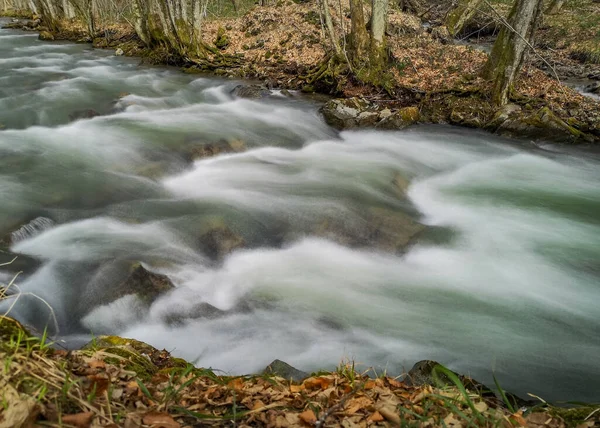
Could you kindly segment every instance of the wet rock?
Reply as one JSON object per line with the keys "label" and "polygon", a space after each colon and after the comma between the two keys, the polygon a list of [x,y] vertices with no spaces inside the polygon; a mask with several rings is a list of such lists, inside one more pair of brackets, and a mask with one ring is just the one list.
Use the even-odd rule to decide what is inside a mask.
{"label": "wet rock", "polygon": [[595,83],[588,85],[584,88],[584,92],[587,92],[596,94],[600,94],[600,82],[595,82]]}
{"label": "wet rock", "polygon": [[95,117],[100,116],[100,113],[93,109],[84,109],[86,110],[81,110],[75,111],[70,114],[69,113],[69,118],[72,122],[73,121],[84,119],[90,119]]}
{"label": "wet rock", "polygon": [[402,212],[380,207],[373,207],[368,209],[360,221],[355,221],[338,217],[327,218],[317,225],[314,231],[315,235],[320,236],[351,247],[368,247],[373,246],[383,251],[401,254],[426,227],[417,222],[410,216]]}
{"label": "wet rock", "polygon": [[188,152],[186,157],[191,161],[192,161],[215,156],[226,153],[238,153],[246,150],[246,144],[241,140],[237,139],[227,140],[223,139],[215,143],[196,145],[192,145],[192,148]]}
{"label": "wet rock", "polygon": [[144,268],[140,263],[136,263],[131,268],[129,276],[121,283],[117,289],[119,294],[118,296],[111,296],[115,300],[126,295],[135,294],[145,303],[150,304],[160,296],[175,288],[174,284],[171,281],[166,275],[159,274],[151,272]]}
{"label": "wet rock", "polygon": [[47,41],[51,41],[55,40],[54,36],[51,32],[47,31],[41,31],[39,35],[39,40]]}
{"label": "wet rock", "polygon": [[388,116],[383,118],[377,125],[378,128],[387,129],[403,129],[411,125],[418,123],[421,117],[419,109],[416,107],[405,107],[392,114]]}
{"label": "wet rock", "polygon": [[195,305],[190,309],[184,312],[178,311],[174,311],[163,317],[163,321],[169,325],[180,325],[184,324],[186,320],[207,319],[215,319],[226,315],[228,313],[206,302],[202,302]]}
{"label": "wet rock", "polygon": [[276,359],[270,364],[266,367],[262,374],[269,374],[273,375],[289,380],[299,383],[305,379],[309,377],[309,373],[307,373],[297,369],[290,365],[280,360]]}
{"label": "wet rock", "polygon": [[[416,386],[429,385],[441,387],[446,386],[454,386],[455,384],[450,377],[441,370],[435,368],[441,366],[438,362],[430,360],[424,360],[416,363],[411,369],[403,380],[407,385]],[[495,394],[486,386],[475,380],[451,371],[469,391],[477,391],[488,396],[495,396]]]}
{"label": "wet rock", "polygon": [[234,88],[230,93],[235,96],[240,98],[255,99],[259,99],[267,97],[273,94],[270,90],[265,86],[254,84],[248,85],[239,85]]}
{"label": "wet rock", "polygon": [[123,56],[124,54],[124,53],[123,49],[119,48],[115,50],[115,56]]}
{"label": "wet rock", "polygon": [[23,22],[22,22],[19,20],[14,20],[4,25],[0,28],[7,29],[22,29],[24,26]]}
{"label": "wet rock", "polygon": [[243,248],[246,244],[246,243],[243,237],[235,232],[222,221],[216,220],[218,221],[210,222],[205,228],[205,232],[200,235],[199,244],[203,252],[212,259],[217,260],[221,260],[227,255],[236,249]]}
{"label": "wet rock", "polygon": [[[346,99],[335,99],[330,101],[323,106],[321,110],[326,122],[331,126],[339,129],[356,128],[362,123],[371,123],[377,116],[376,109],[366,100],[354,97]],[[366,115],[363,113],[372,113]]]}
{"label": "wet rock", "polygon": [[502,109],[486,127],[501,135],[516,137],[526,137],[534,139],[540,139],[548,141],[565,142],[593,141],[593,137],[586,134],[577,128],[576,120],[572,125],[561,119],[547,107],[545,107],[537,111],[522,111],[512,107],[510,110]]}
{"label": "wet rock", "polygon": [[39,19],[33,19],[31,20],[27,20],[25,23],[25,27],[29,29],[35,29],[41,24],[41,20]]}

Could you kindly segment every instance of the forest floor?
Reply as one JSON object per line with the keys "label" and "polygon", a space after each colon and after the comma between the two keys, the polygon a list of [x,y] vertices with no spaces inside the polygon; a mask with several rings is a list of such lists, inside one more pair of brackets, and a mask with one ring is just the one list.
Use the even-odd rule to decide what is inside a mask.
{"label": "forest floor", "polygon": [[[571,427],[588,428],[600,423],[600,407],[582,406],[569,409],[554,407],[535,397],[538,404],[518,402],[514,396],[503,392],[498,396],[476,382],[429,362],[425,362],[423,372],[399,379],[369,370],[360,373],[351,362],[343,362],[334,372],[321,372],[301,377],[286,374],[285,370],[297,371],[281,362],[274,362],[265,373],[251,376],[226,376],[209,369],[201,369],[141,342],[117,337],[99,337],[79,351],[57,350],[45,337],[35,338],[17,322],[7,317],[0,317],[0,398],[0,428],[41,426],[87,428],[98,427],[153,428],[171,428],[208,426],[259,427],[423,427],[432,426],[463,427],[472,426],[495,427]],[[283,365],[283,372],[275,366]]]}

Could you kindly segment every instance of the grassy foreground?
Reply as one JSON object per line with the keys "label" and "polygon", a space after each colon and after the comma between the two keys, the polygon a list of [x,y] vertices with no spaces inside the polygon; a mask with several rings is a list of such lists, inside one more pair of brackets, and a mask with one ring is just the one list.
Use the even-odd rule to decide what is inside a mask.
{"label": "grassy foreground", "polygon": [[335,372],[319,372],[296,382],[274,374],[231,377],[217,374],[209,369],[201,369],[141,342],[112,336],[99,338],[77,351],[55,350],[44,335],[40,338],[31,336],[21,324],[9,317],[0,317],[0,358],[2,374],[0,382],[0,428],[42,426],[83,428],[90,427],[142,427],[169,428],[211,426],[268,427],[394,427],[459,426],[512,427],[516,426],[549,427],[593,427],[600,422],[600,407],[555,408],[539,400],[539,405],[518,409],[502,391],[499,396],[465,387],[474,383],[440,366],[434,368],[433,373],[440,386],[425,385],[411,386],[406,382],[372,371],[360,374],[351,363],[342,363]]}

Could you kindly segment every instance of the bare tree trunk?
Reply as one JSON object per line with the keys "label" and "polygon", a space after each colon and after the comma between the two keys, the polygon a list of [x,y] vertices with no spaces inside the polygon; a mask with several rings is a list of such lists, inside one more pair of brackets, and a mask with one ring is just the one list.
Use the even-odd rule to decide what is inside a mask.
{"label": "bare tree trunk", "polygon": [[368,33],[367,33],[362,0],[350,0],[351,25],[350,40],[350,58],[353,63],[357,64],[366,60],[368,43]]}
{"label": "bare tree trunk", "polygon": [[330,8],[328,0],[321,0],[320,2],[323,16],[326,28],[335,53],[338,57],[343,53],[342,52],[338,39],[336,35],[331,16]]}
{"label": "bare tree trunk", "polygon": [[151,43],[151,39],[149,30],[148,25],[148,16],[150,12],[148,5],[146,0],[132,0],[132,10],[134,22],[133,22],[136,33],[142,42],[148,47]]}
{"label": "bare tree trunk", "polygon": [[446,26],[449,32],[453,37],[460,33],[466,24],[475,14],[480,6],[483,2],[483,0],[460,0],[458,5],[449,13],[446,22]]}
{"label": "bare tree trunk", "polygon": [[372,0],[372,9],[370,34],[371,38],[371,47],[370,51],[371,55],[371,66],[382,67],[387,62],[387,58],[385,42],[385,32],[387,24],[388,5],[390,1],[386,0]]}
{"label": "bare tree trunk", "polygon": [[556,14],[560,12],[565,2],[565,0],[552,0],[547,10],[546,9],[546,14]]}
{"label": "bare tree trunk", "polygon": [[492,97],[495,104],[500,105],[506,104],[515,79],[520,71],[527,50],[532,44],[533,38],[542,12],[543,0],[516,0],[509,15],[507,25],[501,30],[495,43],[490,57],[484,67],[483,76],[493,82],[493,88]]}

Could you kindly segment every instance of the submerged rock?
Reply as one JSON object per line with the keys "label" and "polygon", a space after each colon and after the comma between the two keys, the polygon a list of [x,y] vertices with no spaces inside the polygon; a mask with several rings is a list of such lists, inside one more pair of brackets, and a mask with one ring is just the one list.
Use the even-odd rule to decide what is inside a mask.
{"label": "submerged rock", "polygon": [[588,85],[584,88],[584,92],[587,92],[595,94],[600,94],[600,82],[595,82],[595,83]]}
{"label": "submerged rock", "polygon": [[222,220],[215,220],[217,221],[210,222],[204,227],[204,231],[199,238],[199,244],[203,252],[213,260],[221,260],[227,255],[237,249],[242,248],[247,244],[242,236],[235,232]]}
{"label": "submerged rock", "polygon": [[161,295],[175,288],[174,284],[171,281],[166,275],[159,274],[151,272],[144,268],[140,263],[136,263],[131,268],[129,276],[118,287],[119,296],[114,296],[118,298],[126,295],[133,294],[137,295],[143,301],[149,304],[155,300]]}
{"label": "submerged rock", "polygon": [[214,143],[194,145],[188,151],[186,155],[187,158],[192,161],[215,156],[226,153],[238,153],[246,150],[246,144],[241,140],[237,139],[227,140],[223,139]]}
{"label": "submerged rock", "polygon": [[272,95],[272,91],[265,86],[254,84],[250,84],[248,85],[239,85],[234,88],[231,92],[231,94],[237,97],[251,99],[258,99],[267,97]]}
{"label": "submerged rock", "polygon": [[100,116],[100,113],[93,109],[87,109],[83,110],[79,110],[75,111],[70,114],[69,115],[69,120],[74,121],[82,119],[90,119],[95,117]]}
{"label": "submerged rock", "polygon": [[280,360],[276,359],[272,363],[268,365],[262,373],[265,374],[269,374],[277,376],[300,383],[310,375],[307,373],[297,369],[290,365]]}
{"label": "submerged rock", "polygon": [[373,246],[380,250],[395,253],[400,253],[426,228],[410,216],[402,212],[386,208],[372,207],[367,210],[361,221],[350,221],[337,217],[328,218],[319,223],[314,231],[317,236],[321,236],[347,246],[354,247],[366,247]]}

